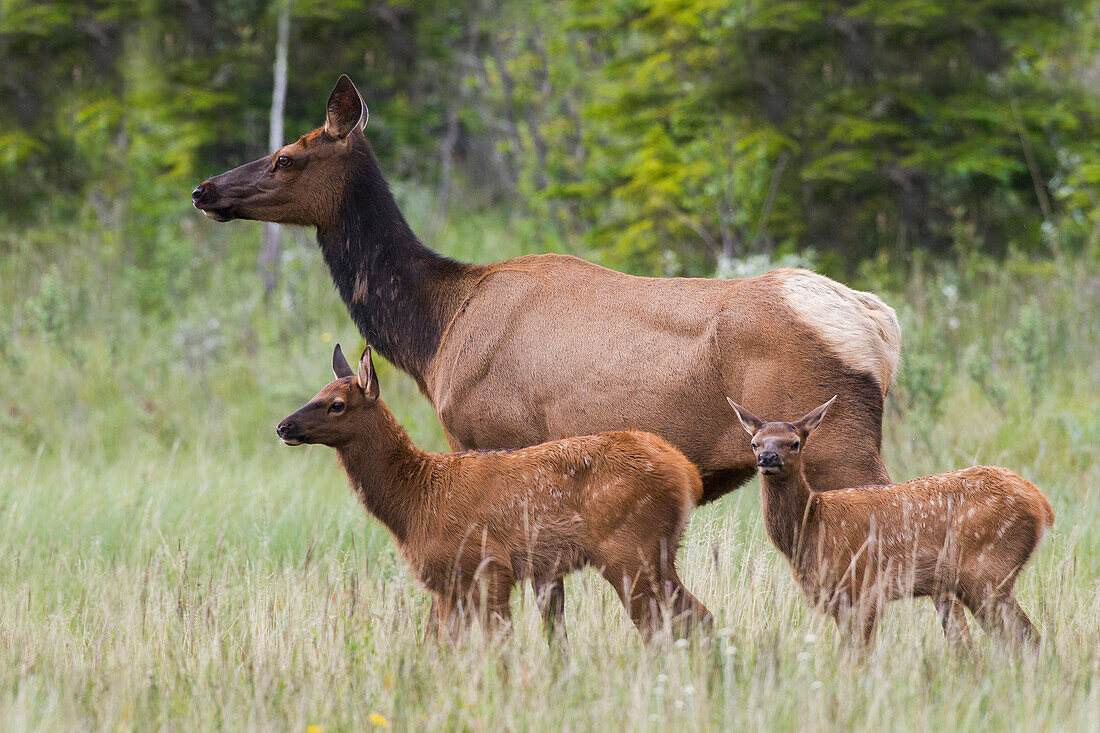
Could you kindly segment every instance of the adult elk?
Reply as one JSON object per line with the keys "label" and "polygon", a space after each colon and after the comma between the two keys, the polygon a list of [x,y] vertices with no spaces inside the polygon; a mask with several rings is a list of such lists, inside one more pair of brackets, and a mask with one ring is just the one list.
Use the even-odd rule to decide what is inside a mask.
{"label": "adult elk", "polygon": [[[193,204],[214,220],[249,219],[315,227],[322,255],[342,298],[362,335],[381,355],[412,376],[436,410],[452,449],[518,448],[557,438],[620,429],[638,429],[658,434],[683,451],[703,474],[703,503],[719,498],[752,477],[756,464],[724,402],[727,394],[792,420],[833,394],[841,395],[844,414],[823,430],[806,457],[806,473],[820,490],[889,481],[880,456],[883,402],[898,365],[901,332],[894,312],[874,295],[858,292],[811,272],[786,268],[739,280],[633,277],[564,255],[529,255],[489,265],[462,264],[435,254],[418,240],[399,211],[363,131],[369,112],[348,76],[341,76],[328,99],[325,124],[274,153],[205,181],[192,192]],[[561,612],[564,591],[558,583],[547,593],[536,590],[549,625]]]}
{"label": "adult elk", "polygon": [[491,628],[510,625],[509,591],[518,580],[534,577],[546,584],[586,565],[596,566],[614,588],[645,640],[662,627],[667,609],[674,634],[684,635],[697,623],[711,624],[711,614],[682,584],[674,568],[677,549],[689,514],[703,491],[699,474],[683,454],[656,435],[635,431],[619,431],[565,439],[511,451],[472,451],[456,454],[430,454],[418,449],[382,401],[368,346],[353,373],[337,344],[333,356],[334,381],[277,426],[277,434],[288,444],[317,443],[334,447],[354,489],[364,506],[389,529],[403,556],[432,594],[440,629],[455,635],[461,622],[477,619]]}

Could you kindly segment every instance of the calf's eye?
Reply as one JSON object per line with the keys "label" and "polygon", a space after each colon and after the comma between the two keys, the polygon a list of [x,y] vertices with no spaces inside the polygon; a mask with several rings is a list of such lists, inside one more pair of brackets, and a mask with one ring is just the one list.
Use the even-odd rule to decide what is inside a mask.
{"label": "calf's eye", "polygon": [[345,407],[344,402],[340,401],[334,401],[328,410],[333,413],[338,413],[343,411]]}
{"label": "calf's eye", "polygon": [[289,167],[292,163],[292,159],[288,156],[284,155],[280,155],[276,160],[276,168],[285,168]]}

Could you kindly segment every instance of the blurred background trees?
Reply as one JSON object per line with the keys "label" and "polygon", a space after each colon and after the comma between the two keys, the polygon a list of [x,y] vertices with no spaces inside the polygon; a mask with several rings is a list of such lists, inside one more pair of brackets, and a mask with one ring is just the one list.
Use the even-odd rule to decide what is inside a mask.
{"label": "blurred background trees", "polygon": [[[603,261],[635,272],[709,275],[748,255],[812,252],[825,270],[853,273],[864,260],[948,256],[961,245],[997,255],[1013,250],[1035,254],[1096,244],[1098,220],[1098,12],[1096,0],[866,0],[862,2],[771,0],[409,0],[402,2],[291,0],[286,130],[291,137],[319,125],[326,94],[341,71],[352,75],[372,110],[368,133],[390,178],[427,188],[435,222],[454,206],[515,210],[529,218],[532,251],[556,242],[578,242]],[[103,245],[150,282],[147,307],[154,308],[193,253],[173,225],[190,216],[187,193],[199,179],[267,153],[279,0],[121,0],[117,2],[6,0],[0,7],[0,215],[10,228],[48,221],[78,222],[104,231]]]}

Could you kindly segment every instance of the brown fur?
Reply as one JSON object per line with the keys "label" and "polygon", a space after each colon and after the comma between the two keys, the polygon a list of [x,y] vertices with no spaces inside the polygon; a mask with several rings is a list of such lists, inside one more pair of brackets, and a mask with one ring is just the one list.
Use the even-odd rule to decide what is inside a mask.
{"label": "brown fur", "polygon": [[[566,255],[530,255],[488,265],[468,265],[441,258],[419,242],[399,212],[361,128],[367,111],[349,78],[341,77],[329,98],[325,125],[276,153],[204,181],[193,193],[194,205],[218,221],[241,218],[316,226],[323,256],[347,308],[367,342],[414,378],[435,408],[453,450],[517,448],[569,436],[632,428],[658,434],[681,450],[700,470],[704,484],[702,504],[719,498],[752,477],[756,465],[723,401],[726,394],[792,420],[835,393],[841,395],[843,414],[823,428],[804,457],[807,476],[819,490],[890,482],[880,456],[883,401],[899,361],[900,333],[895,313],[875,296],[850,289],[814,273],[786,268],[739,280],[633,277]],[[281,154],[293,161],[288,168],[276,167]]]}
{"label": "brown fur", "polygon": [[[457,631],[459,619],[479,618],[495,626],[510,622],[509,594],[513,584],[528,577],[546,583],[587,565],[597,566],[616,591],[646,639],[663,624],[662,609],[669,609],[677,632],[684,632],[695,622],[709,619],[709,611],[682,586],[675,569],[675,557],[687,517],[703,492],[697,469],[678,451],[658,436],[636,431],[604,433],[555,441],[519,450],[432,454],[417,449],[380,398],[368,350],[361,361],[358,376],[352,376],[338,348],[333,361],[337,377],[304,407],[279,424],[278,433],[287,443],[321,443],[334,447],[363,506],[386,525],[416,575],[432,593],[442,628]],[[333,413],[337,401],[345,406]]]}
{"label": "brown fur", "polygon": [[871,641],[881,603],[902,598],[928,596],[934,600],[948,639],[969,643],[969,632],[963,607],[967,606],[983,626],[1037,644],[1040,636],[1014,597],[1015,581],[1055,517],[1049,501],[1031,482],[1004,468],[979,466],[886,486],[869,486],[822,492],[813,491],[801,467],[802,446],[824,416],[828,402],[794,423],[764,422],[730,400],[750,436],[761,474],[764,517],[768,536],[790,563],[793,575],[811,603],[832,614],[839,624]]}

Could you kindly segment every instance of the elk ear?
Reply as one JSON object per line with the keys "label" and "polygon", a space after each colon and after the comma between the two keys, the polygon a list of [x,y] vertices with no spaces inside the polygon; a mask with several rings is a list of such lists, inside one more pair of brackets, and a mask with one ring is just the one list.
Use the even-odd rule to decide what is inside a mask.
{"label": "elk ear", "polygon": [[736,403],[727,396],[727,400],[733,409],[745,431],[751,436],[755,436],[764,425],[764,421],[760,419],[746,409]]}
{"label": "elk ear", "polygon": [[336,379],[340,379],[346,377],[354,376],[354,373],[345,357],[339,344],[336,344],[333,355],[332,362],[333,371]]}
{"label": "elk ear", "polygon": [[347,75],[341,75],[330,95],[326,108],[326,119],[323,131],[330,137],[336,139],[346,138],[356,128],[363,129],[366,125],[369,113],[367,108],[355,86]]}
{"label": "elk ear", "polygon": [[369,398],[373,399],[377,399],[379,395],[379,386],[377,376],[372,362],[370,345],[368,345],[364,350],[358,365],[358,378],[359,384]]}
{"label": "elk ear", "polygon": [[838,398],[835,394],[829,401],[811,411],[794,423],[795,427],[801,430],[806,437],[819,426],[823,419],[829,406]]}

